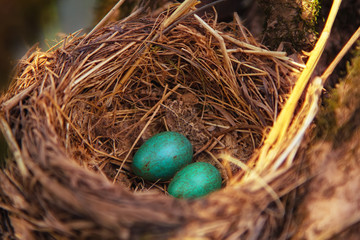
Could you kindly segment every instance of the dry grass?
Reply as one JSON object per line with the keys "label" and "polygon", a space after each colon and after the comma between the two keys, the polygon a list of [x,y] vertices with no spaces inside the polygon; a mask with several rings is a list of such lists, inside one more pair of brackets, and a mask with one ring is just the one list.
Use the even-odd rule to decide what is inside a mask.
{"label": "dry grass", "polygon": [[[150,238],[189,237],[224,239],[237,239],[241,236],[250,240],[269,236],[276,228],[275,220],[285,215],[286,201],[282,198],[306,180],[299,164],[293,160],[306,131],[315,115],[322,82],[316,80],[308,87],[306,96],[300,98],[305,88],[297,90],[283,130],[278,124],[269,132],[271,137],[275,130],[281,132],[279,140],[269,144],[268,137],[262,149],[263,140],[286,102],[297,77],[304,66],[291,60],[285,53],[270,51],[256,42],[236,17],[233,23],[226,24],[190,15],[195,1],[188,0],[178,8],[170,8],[155,18],[138,16],[136,12],[124,20],[97,28],[88,35],[82,36],[78,33],[69,36],[46,53],[36,49],[30,52],[21,60],[12,86],[1,99],[1,125],[14,154],[14,162],[9,160],[0,174],[2,188],[0,207],[8,211],[16,233],[26,238],[82,238],[91,237],[133,239],[149,234]],[[209,161],[221,170],[226,187],[208,197],[194,201],[175,200],[166,195],[166,183],[148,183],[133,175],[129,164],[137,147],[152,135],[165,130],[177,131],[188,137],[195,147],[195,161]],[[307,85],[308,77],[302,84]]]}

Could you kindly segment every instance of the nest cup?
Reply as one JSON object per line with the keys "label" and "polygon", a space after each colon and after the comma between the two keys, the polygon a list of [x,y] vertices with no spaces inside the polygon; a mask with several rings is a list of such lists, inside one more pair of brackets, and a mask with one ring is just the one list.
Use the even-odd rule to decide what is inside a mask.
{"label": "nest cup", "polygon": [[[270,51],[256,41],[236,17],[232,23],[218,23],[211,18],[200,19],[190,15],[171,25],[164,24],[173,12],[174,7],[156,17],[132,15],[124,20],[109,24],[85,36],[71,35],[46,52],[34,48],[19,62],[18,69],[11,87],[2,98],[2,126],[14,157],[8,159],[1,172],[1,207],[5,209],[10,233],[23,237],[38,239],[63,237],[70,238],[135,239],[147,236],[151,239],[192,236],[220,239],[235,233],[239,236],[243,234],[251,235],[259,216],[258,206],[266,206],[271,199],[265,189],[247,192],[253,186],[238,186],[244,174],[239,165],[220,157],[225,153],[250,168],[257,163],[249,160],[262,143],[263,135],[281,110],[300,67],[283,53]],[[130,167],[132,158],[138,147],[149,138],[157,133],[168,130],[183,133],[194,146],[194,160],[210,162],[220,170],[223,180],[223,189],[204,198],[193,200],[179,200],[166,195],[167,183],[154,183],[145,181],[133,174]],[[249,228],[245,227],[247,221],[254,222]]]}

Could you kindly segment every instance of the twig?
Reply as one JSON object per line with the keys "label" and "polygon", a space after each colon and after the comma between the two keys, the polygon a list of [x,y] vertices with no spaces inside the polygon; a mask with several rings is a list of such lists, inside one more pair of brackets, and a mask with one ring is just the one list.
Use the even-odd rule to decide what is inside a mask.
{"label": "twig", "polygon": [[248,39],[247,35],[244,30],[243,25],[239,16],[237,12],[234,12],[234,18],[237,23],[244,38],[247,44],[251,44],[250,43]]}
{"label": "twig", "polygon": [[19,147],[14,136],[10,127],[7,122],[1,114],[0,117],[0,127],[1,131],[3,134],[14,157],[20,171],[20,172],[24,177],[28,175],[28,172],[23,159],[20,148]]}
{"label": "twig", "polygon": [[162,23],[161,28],[161,29],[165,29],[166,28],[182,16],[191,9],[191,7],[195,6],[196,5],[198,1],[196,0],[186,0],[177,8],[173,14],[171,14],[169,18],[168,18]]}
{"label": "twig", "polygon": [[111,18],[114,13],[125,1],[126,0],[119,0],[117,4],[112,8],[100,22],[87,34],[85,38],[82,39],[78,45],[79,46],[86,40],[97,30],[104,25],[109,18]]}
{"label": "twig", "polygon": [[202,19],[197,15],[195,13],[195,17],[201,25],[213,35],[219,42],[221,50],[222,51],[225,62],[226,65],[229,71],[229,72],[233,72],[233,69],[231,65],[231,61],[228,55],[224,39],[219,33],[212,28]]}
{"label": "twig", "polygon": [[331,63],[324,72],[321,76],[322,81],[325,82],[326,80],[329,76],[334,70],[337,65],[344,56],[349,50],[354,43],[359,39],[360,35],[360,26],[357,30],[348,41],[342,49]]}
{"label": "twig", "polygon": [[25,89],[19,93],[15,95],[15,96],[1,104],[2,108],[3,111],[5,112],[9,110],[15,106],[17,104],[24,98],[34,89],[37,84],[33,83],[35,84],[33,84]]}

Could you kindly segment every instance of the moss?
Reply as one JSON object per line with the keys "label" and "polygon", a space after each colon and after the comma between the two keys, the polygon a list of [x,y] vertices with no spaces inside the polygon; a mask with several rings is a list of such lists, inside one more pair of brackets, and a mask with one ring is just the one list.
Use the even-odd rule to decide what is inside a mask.
{"label": "moss", "polygon": [[317,22],[321,7],[320,1],[318,0],[304,0],[303,2],[302,0],[302,5],[301,18],[305,20],[310,27],[315,28],[315,26],[317,23]]}
{"label": "moss", "polygon": [[316,119],[316,128],[315,135],[320,138],[323,138],[328,140],[332,140],[335,136],[337,127],[337,123],[335,115],[335,109],[339,106],[336,89],[334,89],[328,94],[330,95],[328,98],[324,99],[323,103],[320,107],[320,110]]}
{"label": "moss", "polygon": [[291,43],[291,49],[284,49],[287,51],[292,50],[293,51],[299,52],[303,50],[310,50],[314,43],[318,35],[315,28],[320,8],[319,0],[299,0],[295,1],[283,0],[260,0],[260,4],[264,10],[266,18],[264,29],[265,42],[270,48],[275,49],[282,43]]}

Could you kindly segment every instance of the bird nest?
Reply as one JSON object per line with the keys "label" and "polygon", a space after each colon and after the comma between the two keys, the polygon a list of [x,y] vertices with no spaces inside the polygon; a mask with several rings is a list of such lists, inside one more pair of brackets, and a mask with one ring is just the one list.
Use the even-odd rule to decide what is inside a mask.
{"label": "bird nest", "polygon": [[[192,8],[182,5],[167,10],[155,18],[132,15],[122,21],[111,23],[82,36],[76,33],[67,37],[45,53],[33,48],[20,62],[11,87],[1,98],[1,126],[13,156],[7,160],[0,174],[1,190],[1,208],[6,210],[7,220],[3,223],[13,235],[26,239],[78,238],[101,239],[160,239],[192,237],[215,239],[247,237],[253,239],[260,235],[266,238],[276,227],[275,221],[284,211],[281,197],[293,190],[300,182],[293,159],[310,119],[308,98],[302,97],[303,106],[296,109],[301,115],[291,122],[293,127],[272,148],[263,141],[284,105],[303,66],[295,62],[283,52],[270,51],[256,41],[236,17],[232,23],[218,23],[211,18],[202,19],[192,14]],[[206,197],[194,200],[175,199],[167,194],[167,182],[147,182],[133,174],[130,166],[134,153],[143,142],[157,133],[168,130],[179,132],[186,136],[194,146],[194,161],[209,161],[221,171],[224,188]]]}

